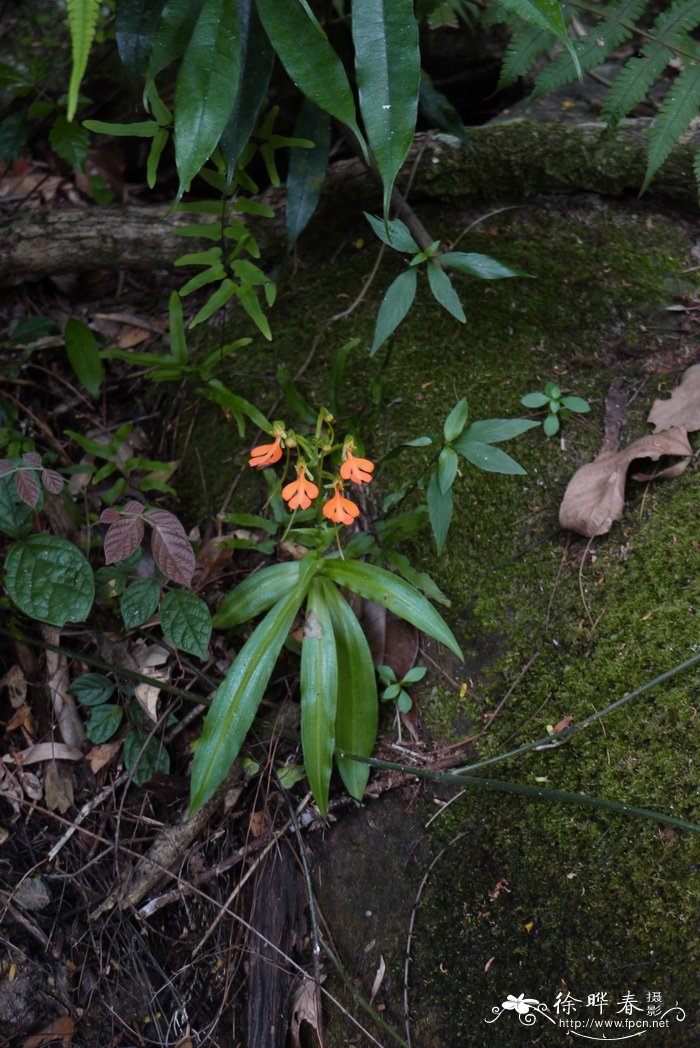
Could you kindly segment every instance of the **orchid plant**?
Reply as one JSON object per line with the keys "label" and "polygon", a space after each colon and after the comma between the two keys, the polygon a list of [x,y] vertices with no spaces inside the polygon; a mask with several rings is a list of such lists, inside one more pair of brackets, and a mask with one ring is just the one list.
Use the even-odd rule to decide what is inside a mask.
{"label": "orchid plant", "polygon": [[[343,594],[343,588],[382,605],[462,657],[458,643],[442,617],[412,584],[375,564],[351,559],[351,546],[343,547],[339,528],[354,525],[361,513],[359,505],[346,494],[371,482],[375,464],[357,453],[360,444],[351,434],[337,442],[331,412],[321,408],[313,435],[306,435],[287,428],[282,420],[270,425],[271,441],[252,448],[248,465],[260,469],[285,461],[278,487],[292,514],[288,532],[298,513],[316,512],[317,526],[302,532],[309,549],[300,559],[267,566],[252,574],[223,600],[214,619],[214,627],[228,630],[265,613],[234,659],[212,700],[195,753],[191,784],[191,811],[199,810],[223,780],[241,748],[251,726],[277,660],[295,620],[305,607],[301,649],[301,738],[306,775],[321,816],[327,816],[330,781],[334,760],[347,791],[358,801],[362,799],[370,768],[353,758],[370,756],[377,736],[378,704],[376,677],[370,649],[355,612]],[[337,549],[328,552],[335,538]]]}

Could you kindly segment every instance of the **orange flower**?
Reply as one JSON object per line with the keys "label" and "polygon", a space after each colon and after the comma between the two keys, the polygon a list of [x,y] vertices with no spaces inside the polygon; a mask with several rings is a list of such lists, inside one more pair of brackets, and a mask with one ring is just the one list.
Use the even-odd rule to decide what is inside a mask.
{"label": "orange flower", "polygon": [[305,477],[306,467],[301,463],[297,465],[297,479],[285,486],[282,490],[282,497],[288,504],[290,509],[293,510],[300,508],[304,510],[309,508],[313,499],[317,497],[319,492],[317,486]]}
{"label": "orange flower", "polygon": [[352,501],[342,496],[342,486],[338,484],[335,487],[335,495],[323,505],[323,515],[336,523],[352,524],[355,518],[359,516],[360,510]]}
{"label": "orange flower", "polygon": [[367,459],[356,457],[349,450],[345,459],[340,468],[340,476],[345,480],[352,481],[359,484],[371,482],[372,478],[371,474],[374,469],[374,463]]}
{"label": "orange flower", "polygon": [[274,443],[261,445],[253,448],[249,460],[250,467],[264,467],[279,461],[283,453],[281,445],[281,439],[279,435],[275,438]]}

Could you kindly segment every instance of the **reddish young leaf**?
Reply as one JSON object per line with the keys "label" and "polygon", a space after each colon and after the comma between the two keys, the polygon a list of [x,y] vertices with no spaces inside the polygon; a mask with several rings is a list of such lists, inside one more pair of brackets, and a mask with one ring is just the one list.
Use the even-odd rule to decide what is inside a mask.
{"label": "reddish young leaf", "polygon": [[46,490],[51,494],[59,494],[64,486],[64,479],[59,473],[53,470],[43,470],[41,474],[41,480]]}
{"label": "reddish young leaf", "polygon": [[141,517],[120,516],[109,526],[104,539],[104,551],[106,565],[126,559],[140,544],[144,533],[144,524]]}
{"label": "reddish young leaf", "polygon": [[34,472],[21,469],[15,474],[15,484],[17,492],[21,500],[31,507],[36,506],[40,496],[40,487]]}
{"label": "reddish young leaf", "polygon": [[144,508],[143,504],[135,500],[130,500],[124,505],[122,512],[126,513],[135,514],[141,514]]}
{"label": "reddish young leaf", "polygon": [[27,452],[22,455],[23,462],[30,466],[34,466],[36,467],[41,466],[41,457],[38,453],[34,452]]}
{"label": "reddish young leaf", "polygon": [[4,476],[11,472],[16,468],[14,463],[8,459],[0,459],[0,477]]}
{"label": "reddish young leaf", "polygon": [[110,524],[119,519],[120,515],[119,510],[113,507],[109,507],[102,511],[99,518],[99,522],[102,523]]}
{"label": "reddish young leaf", "polygon": [[178,518],[168,511],[156,509],[147,511],[145,517],[154,529],[152,540],[152,552],[159,569],[170,579],[186,587],[190,586],[195,567],[195,556],[183,527]]}

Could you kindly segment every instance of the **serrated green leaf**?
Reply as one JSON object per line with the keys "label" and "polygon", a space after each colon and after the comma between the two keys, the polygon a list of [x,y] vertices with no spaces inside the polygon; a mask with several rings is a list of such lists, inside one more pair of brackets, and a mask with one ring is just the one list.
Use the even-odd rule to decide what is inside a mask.
{"label": "serrated green leaf", "polygon": [[445,420],[443,427],[443,432],[445,441],[450,443],[454,440],[461,434],[468,419],[468,403],[466,398],[461,398],[455,406],[449,413]]}
{"label": "serrated green leaf", "polygon": [[218,689],[205,719],[200,740],[195,751],[191,780],[191,812],[196,812],[209,798],[223,780],[236,757],[251,726],[279,653],[308,590],[316,563],[310,559],[301,562],[300,578],[293,588],[272,607],[240,650]]}
{"label": "serrated green leaf", "polygon": [[348,127],[353,132],[367,159],[366,144],[357,124],[354,99],[342,62],[324,35],[319,33],[315,24],[298,2],[282,3],[278,0],[257,0],[257,10],[267,35],[291,79],[307,97]]}
{"label": "serrated green leaf", "polygon": [[99,345],[92,331],[81,321],[75,318],[69,318],[64,331],[64,342],[69,361],[75,374],[85,389],[95,398],[99,396],[103,375],[103,369]]}
{"label": "serrated green leaf", "polygon": [[458,457],[456,452],[450,447],[444,447],[441,451],[438,461],[437,470],[438,482],[440,491],[443,496],[449,492],[456,476],[458,467]]}
{"label": "serrated green leaf", "polygon": [[487,255],[476,253],[454,252],[447,252],[438,256],[441,264],[446,267],[486,280],[502,279],[516,277],[528,277],[531,275],[514,267],[510,267]]}
{"label": "serrated green leaf", "polygon": [[395,331],[410,309],[415,297],[417,284],[416,269],[408,269],[394,280],[387,290],[381,304],[377,317],[373,341],[369,356],[373,356],[390,335]]}
{"label": "serrated green leaf", "polygon": [[494,419],[482,420],[472,423],[465,435],[466,440],[472,439],[487,443],[494,443],[512,439],[533,428],[539,426],[539,422],[532,420],[516,419]]}
{"label": "serrated green leaf", "polygon": [[175,589],[168,592],[162,600],[160,610],[160,620],[164,635],[177,649],[190,653],[201,659],[206,659],[212,628],[212,619],[206,603],[192,592],[182,589]]}
{"label": "serrated green leaf", "polygon": [[431,476],[426,493],[428,505],[429,518],[438,555],[442,553],[453,515],[453,501],[451,488],[442,493],[440,486],[437,470]]}
{"label": "serrated green leaf", "polygon": [[66,5],[72,52],[72,66],[68,92],[67,111],[68,122],[73,120],[77,106],[79,89],[87,64],[89,54],[95,32],[100,6],[100,0],[67,0]]}
{"label": "serrated green leaf", "polygon": [[429,263],[427,268],[429,284],[433,295],[437,302],[444,308],[456,319],[463,323],[467,321],[459,298],[447,274],[434,263]]}
{"label": "serrated green leaf", "polygon": [[526,75],[534,65],[538,58],[550,49],[554,42],[554,36],[548,31],[542,29],[538,26],[524,24],[513,33],[505,52],[497,89],[500,90],[514,83],[521,77]]}
{"label": "serrated green leaf", "polygon": [[371,564],[357,561],[342,561],[336,558],[325,558],[322,562],[322,573],[340,586],[344,586],[369,600],[374,600],[382,604],[399,617],[407,620],[417,628],[442,643],[461,658],[461,651],[450,629],[436,610],[414,587],[394,574]]}
{"label": "serrated green leaf", "polygon": [[676,142],[693,119],[697,117],[700,106],[700,61],[695,64],[688,64],[677,78],[670,85],[651,128],[650,135],[648,164],[640,194],[645,192],[655,174],[667,158]]}
{"label": "serrated green leaf", "polygon": [[45,534],[34,534],[10,547],[5,560],[5,585],[12,600],[24,613],[35,619],[61,627],[67,622],[82,622],[87,618],[94,599],[94,577],[89,563],[77,547],[65,539]]}
{"label": "serrated green leaf", "polygon": [[133,82],[138,82],[145,76],[153,43],[161,18],[164,0],[119,0],[116,10],[116,39],[120,57],[129,78]]}
{"label": "serrated green leaf", "polygon": [[95,744],[100,744],[109,740],[119,728],[123,718],[123,711],[121,707],[109,704],[101,704],[91,708],[89,717],[85,727],[87,738]]}
{"label": "serrated green leaf", "polygon": [[272,607],[298,582],[300,574],[300,561],[292,561],[266,567],[250,575],[222,600],[213,619],[213,626],[218,629],[229,629],[253,618]]}
{"label": "serrated green leaf", "polygon": [[309,588],[301,656],[300,681],[301,709],[301,736],[305,770],[313,795],[322,817],[326,818],[328,807],[328,796],[335,744],[335,728],[338,686],[338,668],[335,638],[328,606],[324,596],[325,590],[315,578]]}
{"label": "serrated green leaf", "polygon": [[228,121],[221,136],[219,146],[227,168],[226,180],[231,181],[236,166],[252,134],[267,91],[274,60],[274,52],[260,21],[254,0],[238,0],[239,24],[240,68],[238,92]]}
{"label": "serrated green leaf", "polygon": [[384,219],[388,218],[393,184],[410,148],[415,132],[420,75],[420,59],[418,43],[418,29],[411,0],[352,0],[352,34],[355,50],[355,67],[360,107],[367,136],[383,185],[383,203]]}
{"label": "serrated green leaf", "polygon": [[125,767],[129,770],[133,782],[138,786],[144,785],[157,773],[168,774],[170,770],[170,756],[158,737],[151,737],[144,731],[132,726],[125,735],[123,754]]}
{"label": "serrated green leaf", "polygon": [[290,151],[287,185],[286,218],[288,248],[292,246],[308,223],[316,208],[327,168],[331,128],[328,114],[308,99],[304,99],[294,129],[294,137],[311,140],[314,144],[314,149],[293,147]]}
{"label": "serrated green leaf", "polygon": [[106,702],[114,692],[116,685],[109,679],[100,673],[92,672],[81,675],[74,679],[67,689],[81,705],[90,706],[95,706]]}
{"label": "serrated green leaf", "polygon": [[59,113],[56,117],[49,133],[49,143],[56,154],[67,163],[78,170],[83,170],[89,147],[89,135],[85,126],[69,122],[63,114]]}
{"label": "serrated green leaf", "polygon": [[236,0],[203,0],[199,15],[181,63],[175,90],[175,149],[176,163],[180,184],[178,193],[179,197],[213,152],[230,117],[238,91],[240,58],[238,8]]}
{"label": "serrated green leaf", "polygon": [[[378,717],[377,687],[372,658],[368,643],[355,615],[333,583],[321,576],[320,581],[330,613],[335,638],[338,675],[337,706],[335,724],[335,745],[337,750],[362,756],[371,756],[376,740]],[[358,801],[362,799],[370,772],[369,767],[337,754],[336,762],[343,782],[350,795]]]}
{"label": "serrated green leaf", "polygon": [[150,619],[156,610],[160,596],[161,588],[160,584],[156,579],[142,578],[132,583],[122,595],[120,603],[120,612],[126,629],[132,629],[142,625]]}

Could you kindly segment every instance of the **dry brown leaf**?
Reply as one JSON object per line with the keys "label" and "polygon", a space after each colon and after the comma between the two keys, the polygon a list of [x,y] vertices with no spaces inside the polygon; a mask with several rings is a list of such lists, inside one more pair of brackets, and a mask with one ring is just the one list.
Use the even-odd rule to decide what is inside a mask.
{"label": "dry brown leaf", "polygon": [[86,754],[86,759],[94,776],[110,762],[122,746],[122,740],[117,740],[110,742],[93,746],[91,750]]}
{"label": "dry brown leaf", "polygon": [[15,751],[2,757],[4,762],[12,762],[22,766],[50,760],[59,760],[76,761],[82,759],[82,752],[79,748],[52,741],[33,745],[21,751]]}
{"label": "dry brown leaf", "polygon": [[[61,738],[67,745],[79,747],[85,738],[85,730],[72,695],[68,693],[70,681],[66,656],[47,650],[45,655],[46,661],[47,683],[53,711]],[[45,640],[56,647],[60,642],[60,629],[46,626],[42,631]]]}
{"label": "dry brown leaf", "polygon": [[14,664],[0,679],[0,690],[7,688],[11,704],[13,708],[19,708],[25,703],[27,692],[27,684],[25,676],[21,668],[18,664]]}
{"label": "dry brown leaf", "polygon": [[295,994],[292,1007],[291,1028],[291,1040],[292,1048],[301,1048],[300,1032],[302,1023],[308,1023],[316,1033],[321,1044],[321,1018],[318,1011],[318,996],[316,984],[313,980],[306,978],[298,988]]}
{"label": "dry brown leaf", "polygon": [[75,1028],[73,1020],[68,1017],[61,1017],[54,1020],[45,1027],[38,1033],[30,1036],[25,1039],[21,1048],[39,1048],[46,1043],[51,1041],[55,1041],[61,1038],[62,1048],[70,1048],[70,1043],[74,1034]]}
{"label": "dry brown leaf", "polygon": [[62,762],[50,761],[45,764],[43,784],[44,788],[44,796],[47,807],[62,814],[66,813],[73,803],[74,797],[74,788],[71,768]]}
{"label": "dry brown leaf", "polygon": [[386,970],[386,965],[383,957],[381,954],[380,957],[379,964],[373,981],[369,1001],[370,1005],[371,1005],[379,990],[383,981]]}
{"label": "dry brown leaf", "polygon": [[[140,650],[134,650],[134,656],[139,672],[157,680],[167,681],[169,677],[169,669],[163,665],[170,658],[167,650],[158,645],[150,645]],[[157,721],[157,701],[161,690],[155,685],[140,683],[134,689],[135,697],[145,712],[153,721]]]}
{"label": "dry brown leaf", "polygon": [[361,623],[370,647],[375,666],[384,665],[391,667],[399,680],[412,668],[418,653],[419,643],[418,632],[411,624],[389,612],[384,605],[377,602],[364,600],[362,606]]}
{"label": "dry brown leaf", "polygon": [[20,812],[20,806],[23,799],[23,792],[20,784],[4,763],[0,761],[0,797],[9,804],[13,812],[13,820],[19,816]]}
{"label": "dry brown leaf", "polygon": [[684,427],[689,433],[700,429],[700,363],[686,369],[680,384],[673,390],[669,400],[656,400],[653,405],[648,416],[648,422],[654,425],[656,433],[678,426]]}
{"label": "dry brown leaf", "polygon": [[35,727],[31,711],[25,704],[18,708],[5,726],[5,730],[8,732],[21,728],[24,732],[26,741],[32,741],[35,733]]}
{"label": "dry brown leaf", "polygon": [[[576,472],[567,486],[559,511],[559,519],[561,527],[589,537],[605,534],[622,514],[624,506],[624,493],[627,471],[633,460],[640,458],[648,458],[656,461],[663,456],[668,455],[680,457],[685,460],[671,467],[674,476],[684,470],[692,455],[685,428],[679,426],[660,433],[648,435],[635,441],[622,451],[602,454],[592,462],[585,465]],[[667,477],[668,471],[663,471]]]}

